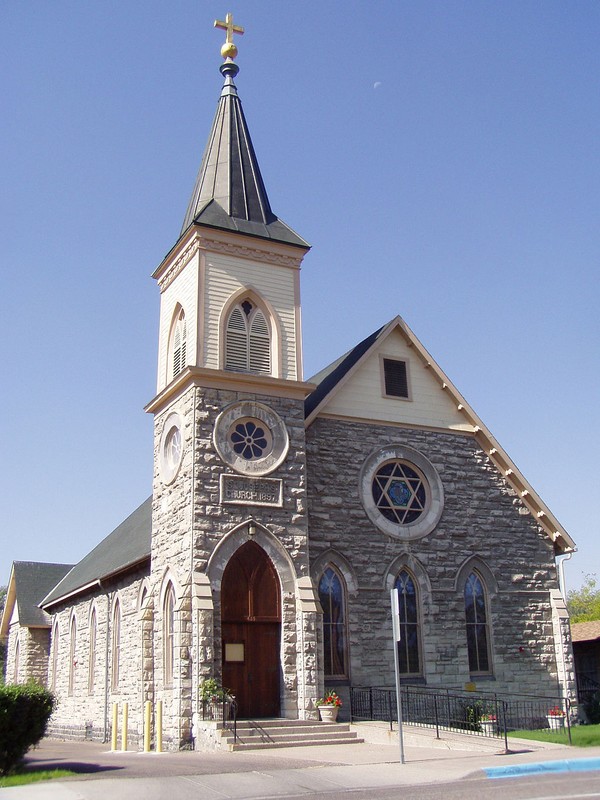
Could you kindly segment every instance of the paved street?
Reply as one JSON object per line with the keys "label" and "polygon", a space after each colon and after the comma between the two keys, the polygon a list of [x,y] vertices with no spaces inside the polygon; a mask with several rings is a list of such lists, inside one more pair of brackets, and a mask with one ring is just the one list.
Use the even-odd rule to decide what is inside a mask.
{"label": "paved street", "polygon": [[[200,796],[205,800],[310,796],[314,800],[324,795],[334,800],[337,795],[353,791],[357,800],[361,797],[392,797],[394,788],[412,786],[411,798],[463,797],[463,781],[470,781],[468,792],[472,798],[476,783],[478,799],[498,797],[600,797],[591,787],[599,782],[600,748],[576,749],[554,745],[533,750],[531,743],[512,744],[518,752],[504,754],[499,741],[477,741],[476,737],[456,736],[444,743],[432,739],[426,744],[406,746],[406,764],[400,764],[398,747],[392,744],[371,743],[322,747],[299,747],[265,751],[203,753],[199,752],[156,753],[110,752],[105,745],[91,742],[64,742],[45,740],[27,759],[27,764],[37,768],[68,768],[78,773],[74,778],[0,790],[2,800],[105,800],[128,800],[134,796],[148,800],[186,800]],[[500,777],[508,770],[522,769],[535,764],[536,775],[513,778]],[[545,776],[550,776],[548,787],[561,783],[563,795],[544,787]],[[583,788],[579,794],[564,794],[571,788],[575,790],[580,782]],[[520,788],[528,786],[534,793],[519,794]],[[574,772],[585,760],[586,773]]]}

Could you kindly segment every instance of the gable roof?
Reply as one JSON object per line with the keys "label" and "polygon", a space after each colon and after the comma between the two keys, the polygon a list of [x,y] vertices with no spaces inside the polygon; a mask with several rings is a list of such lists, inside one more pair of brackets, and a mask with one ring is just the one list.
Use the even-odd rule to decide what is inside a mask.
{"label": "gable roof", "polygon": [[38,606],[43,598],[65,575],[72,567],[72,565],[49,563],[15,561],[12,566],[7,593],[6,601],[0,625],[0,637],[5,637],[16,606],[19,623],[24,627],[39,628],[50,627],[51,623],[50,616]]}
{"label": "gable roof", "polygon": [[575,623],[571,623],[571,634],[573,642],[583,642],[600,640],[600,620],[596,620],[592,621]]}
{"label": "gable roof", "polygon": [[45,609],[71,596],[82,592],[96,585],[101,581],[132,568],[150,558],[151,549],[152,500],[151,496],[143,503],[110,534],[75,566],[68,573],[41,601],[40,605]]}
{"label": "gable roof", "polygon": [[564,553],[576,551],[575,543],[527,481],[493,435],[401,317],[397,316],[386,325],[376,331],[339,359],[311,378],[310,382],[317,384],[317,388],[305,399],[305,421],[307,428],[319,414],[327,412],[327,406],[331,404],[336,395],[382,343],[398,330],[436,380],[440,392],[444,392],[464,419],[469,431],[497,469],[513,489],[552,541],[557,552]]}

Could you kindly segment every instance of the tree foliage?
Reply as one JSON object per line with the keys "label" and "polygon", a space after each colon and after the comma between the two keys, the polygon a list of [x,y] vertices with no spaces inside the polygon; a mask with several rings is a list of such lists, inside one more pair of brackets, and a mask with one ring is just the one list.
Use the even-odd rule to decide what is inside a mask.
{"label": "tree foliage", "polygon": [[567,593],[567,605],[572,623],[600,620],[600,589],[595,575],[587,574],[583,586],[576,590],[572,590]]}

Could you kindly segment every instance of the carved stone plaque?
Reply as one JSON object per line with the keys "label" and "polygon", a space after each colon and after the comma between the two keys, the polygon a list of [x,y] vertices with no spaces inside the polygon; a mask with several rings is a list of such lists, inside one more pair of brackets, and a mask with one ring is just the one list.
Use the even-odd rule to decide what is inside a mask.
{"label": "carved stone plaque", "polygon": [[220,474],[220,503],[225,504],[252,505],[281,507],[283,503],[282,496],[282,480],[271,478],[254,478],[236,475]]}

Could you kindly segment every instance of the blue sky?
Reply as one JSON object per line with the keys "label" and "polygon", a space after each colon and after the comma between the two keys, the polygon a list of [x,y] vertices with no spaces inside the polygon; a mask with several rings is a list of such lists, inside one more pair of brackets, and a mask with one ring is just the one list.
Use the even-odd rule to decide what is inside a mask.
{"label": "blue sky", "polygon": [[600,573],[600,538],[590,499],[598,496],[599,405],[600,123],[600,4],[591,1],[393,2],[204,2],[197,0],[52,0],[6,0],[0,7],[2,191],[0,195],[3,254],[0,311],[3,392],[0,527],[0,584],[7,581],[11,560],[77,561],[152,492],[152,420],[142,410],[155,391],[159,292],[149,275],[177,239],[219,95],[222,33],[211,26],[229,10],[246,31],[238,40],[240,73],[236,81],[274,211],[313,245],[302,274],[305,371],[308,377],[393,316],[401,314],[579,545],[567,569],[567,587],[578,586],[586,573]]}

